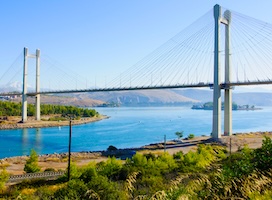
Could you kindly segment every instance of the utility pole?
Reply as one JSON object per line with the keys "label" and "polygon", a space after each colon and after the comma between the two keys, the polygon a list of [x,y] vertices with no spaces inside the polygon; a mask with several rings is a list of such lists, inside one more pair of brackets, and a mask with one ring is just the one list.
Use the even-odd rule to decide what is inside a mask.
{"label": "utility pole", "polygon": [[68,153],[68,181],[70,181],[70,172],[71,158],[71,143],[72,129],[72,119],[70,116],[69,127],[69,138]]}
{"label": "utility pole", "polygon": [[166,135],[164,135],[164,154],[166,151]]}

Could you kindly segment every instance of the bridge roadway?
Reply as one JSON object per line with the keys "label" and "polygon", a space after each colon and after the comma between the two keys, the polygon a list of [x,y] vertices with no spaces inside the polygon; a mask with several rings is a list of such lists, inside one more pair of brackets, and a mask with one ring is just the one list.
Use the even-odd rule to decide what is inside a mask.
{"label": "bridge roadway", "polygon": [[[193,84],[174,85],[158,86],[151,86],[133,87],[129,87],[109,88],[104,88],[86,89],[82,89],[64,90],[46,91],[42,91],[37,93],[35,92],[30,92],[26,94],[29,96],[34,96],[38,94],[52,94],[71,93],[75,93],[96,92],[102,92],[121,91],[125,91],[144,90],[165,89],[170,89],[191,88],[213,88],[213,84],[211,83],[207,83],[199,82],[201,83]],[[221,85],[221,89],[230,88],[230,87],[239,86],[261,85],[267,85],[272,84],[272,80],[267,80],[265,81],[250,81],[242,82],[222,83]],[[22,95],[22,93],[15,91],[16,92],[12,92],[0,93],[0,96]]]}

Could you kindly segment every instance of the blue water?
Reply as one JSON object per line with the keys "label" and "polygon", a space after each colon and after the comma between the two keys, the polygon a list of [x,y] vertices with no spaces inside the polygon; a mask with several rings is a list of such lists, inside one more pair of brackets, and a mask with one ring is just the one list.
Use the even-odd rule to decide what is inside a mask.
{"label": "blue water", "polygon": [[[97,110],[102,114],[110,116],[111,118],[88,124],[72,126],[72,151],[88,151],[105,150],[109,145],[113,145],[119,148],[138,147],[146,144],[164,141],[163,140],[165,134],[168,140],[176,138],[175,131],[184,131],[184,137],[192,133],[196,135],[210,135],[212,127],[212,111],[200,110],[193,110],[188,107],[147,107],[125,108],[98,108]],[[39,128],[11,130],[0,130],[0,158],[24,155],[28,155],[31,149],[35,149],[40,154],[68,152],[68,143],[69,127],[53,127],[51,128]],[[251,111],[233,111],[233,132],[272,131],[272,108],[266,107],[261,110]]]}

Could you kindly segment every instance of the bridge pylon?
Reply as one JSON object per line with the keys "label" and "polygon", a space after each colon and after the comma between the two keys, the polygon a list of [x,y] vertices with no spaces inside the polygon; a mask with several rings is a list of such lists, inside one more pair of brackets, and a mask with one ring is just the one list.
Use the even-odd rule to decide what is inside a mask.
{"label": "bridge pylon", "polygon": [[232,135],[232,88],[226,85],[231,82],[231,62],[230,55],[231,57],[230,46],[230,32],[231,16],[231,12],[228,10],[227,9],[224,13],[224,17],[226,21],[225,28],[225,86],[224,91],[225,89],[224,98],[224,135],[228,135],[228,136]]}
{"label": "bridge pylon", "polygon": [[40,93],[39,95],[40,89],[40,50],[38,49],[36,50],[36,54],[28,54],[28,48],[25,47],[24,50],[24,57],[23,76],[23,82],[22,101],[22,122],[26,122],[27,120],[27,82],[28,64],[28,58],[36,58],[36,100],[35,105],[36,103],[36,111],[35,116],[36,120],[40,120]]}
{"label": "bridge pylon", "polygon": [[225,86],[224,115],[224,134],[228,135],[232,135],[232,95],[231,88],[226,85],[230,83],[230,70],[230,31],[231,13],[229,10],[225,11],[223,18],[221,15],[221,8],[219,5],[215,5],[214,8],[215,31],[214,38],[214,76],[213,99],[213,119],[212,138],[217,139],[221,138],[221,107],[222,109],[221,102],[222,104],[221,95],[221,79],[220,74],[221,76],[220,59],[220,24],[225,24],[225,82]]}

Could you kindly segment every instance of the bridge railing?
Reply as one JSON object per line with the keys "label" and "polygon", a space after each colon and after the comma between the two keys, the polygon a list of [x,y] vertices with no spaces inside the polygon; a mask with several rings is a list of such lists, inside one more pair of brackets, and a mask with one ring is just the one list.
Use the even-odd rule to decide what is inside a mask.
{"label": "bridge railing", "polygon": [[33,179],[46,178],[44,179],[56,178],[64,175],[65,173],[65,171],[60,171],[58,172],[44,172],[34,173],[30,173],[19,175],[12,175],[10,176],[8,181],[6,182],[8,183],[17,182],[25,180]]}

